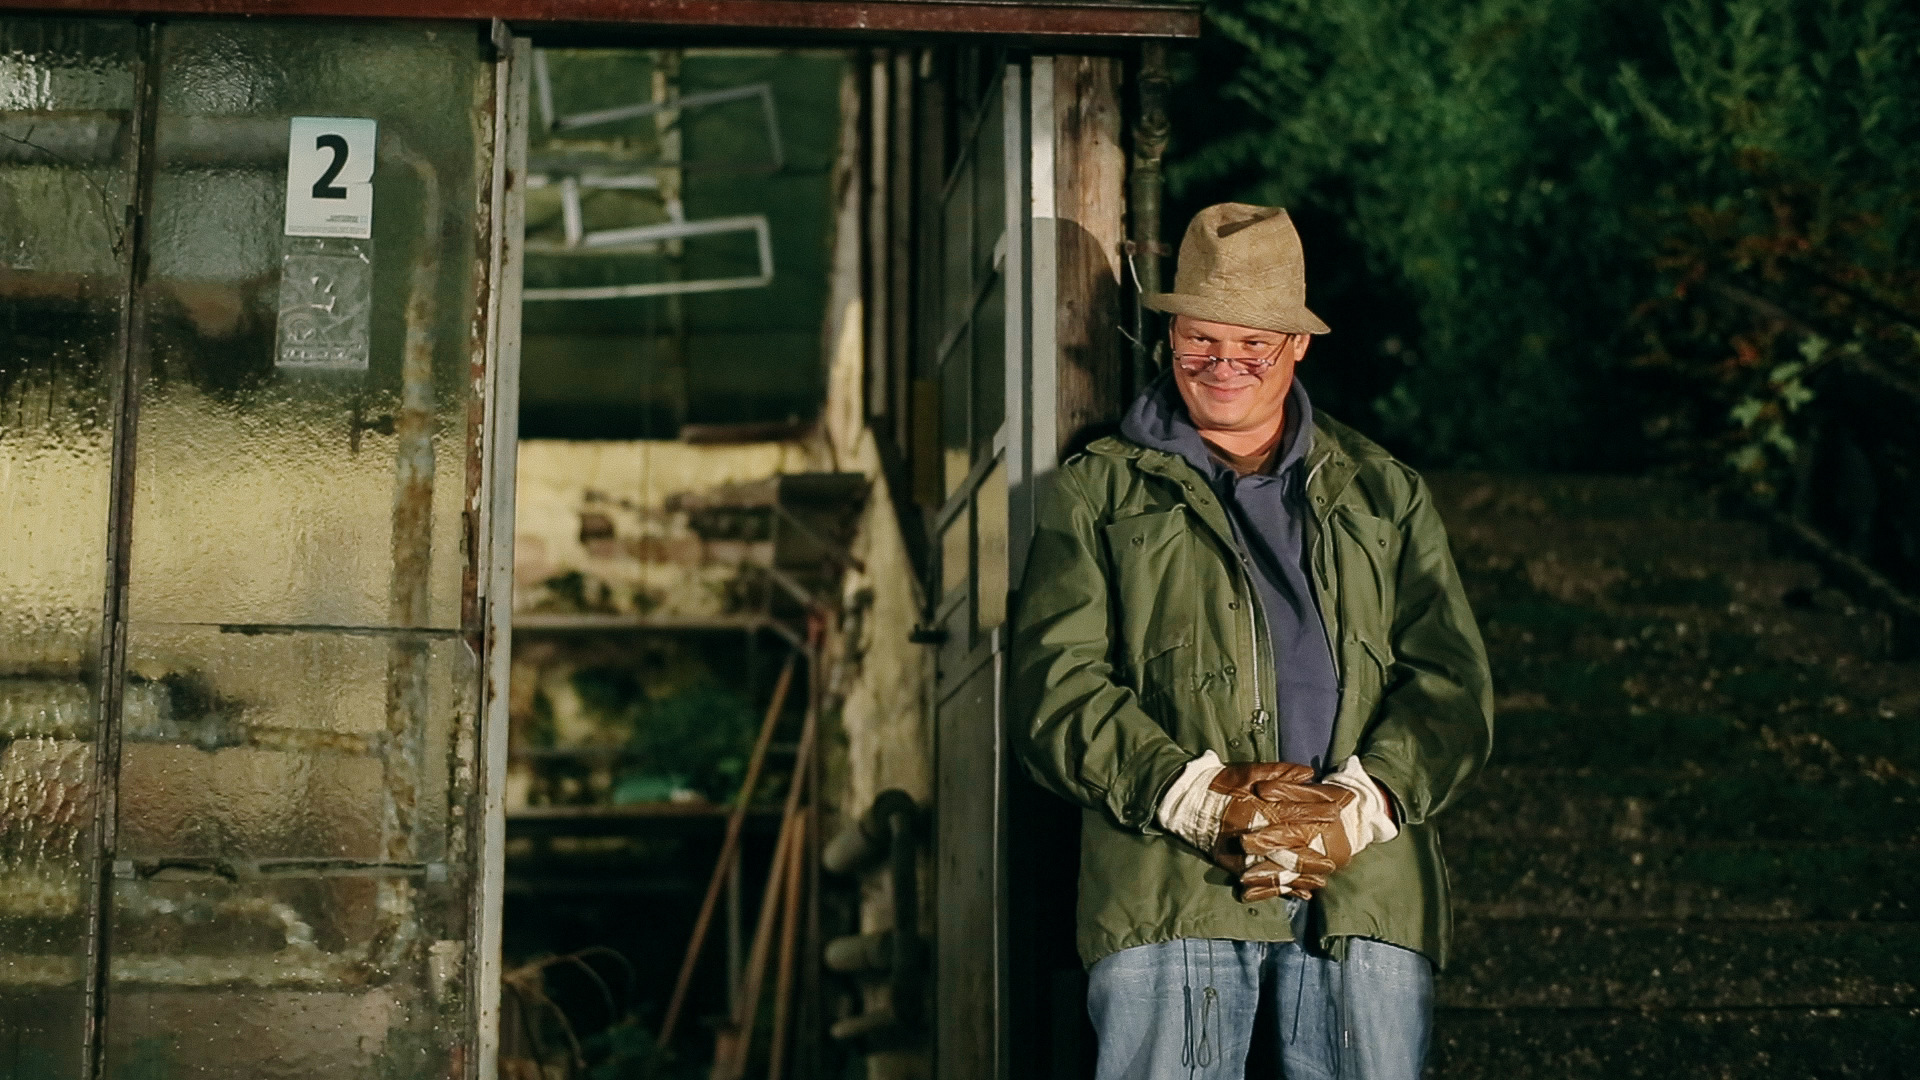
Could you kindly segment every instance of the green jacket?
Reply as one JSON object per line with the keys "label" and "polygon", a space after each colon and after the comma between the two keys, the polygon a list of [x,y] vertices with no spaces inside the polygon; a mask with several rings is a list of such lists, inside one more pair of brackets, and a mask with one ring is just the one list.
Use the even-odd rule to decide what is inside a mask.
{"label": "green jacket", "polygon": [[[1248,743],[1255,702],[1277,698],[1271,658],[1255,651],[1268,638],[1260,602],[1239,560],[1227,514],[1200,474],[1178,455],[1106,437],[1065,463],[1042,489],[1010,643],[1011,739],[1024,766],[1037,782],[1084,807],[1078,907],[1078,948],[1087,965],[1119,949],[1185,938],[1285,941],[1292,937],[1283,902],[1236,903],[1228,876],[1201,853],[1153,824],[1158,799],[1188,761],[1209,748],[1227,763],[1276,759],[1275,748]],[[1375,938],[1419,951],[1444,966],[1450,929],[1448,882],[1434,819],[1485,762],[1492,740],[1492,690],[1484,648],[1449,552],[1444,526],[1418,474],[1354,431],[1322,418],[1306,458],[1310,567],[1342,686],[1330,762],[1359,753],[1368,772],[1392,791],[1403,820],[1399,837],[1365,849],[1319,893],[1321,943],[1337,952],[1348,935]]]}

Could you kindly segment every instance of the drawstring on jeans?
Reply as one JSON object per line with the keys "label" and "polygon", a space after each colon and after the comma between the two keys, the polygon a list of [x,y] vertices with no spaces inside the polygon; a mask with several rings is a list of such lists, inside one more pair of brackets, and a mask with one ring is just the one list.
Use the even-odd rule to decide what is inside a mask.
{"label": "drawstring on jeans", "polygon": [[1190,1076],[1197,1071],[1210,1067],[1216,1057],[1216,1046],[1210,1026],[1218,1023],[1218,992],[1213,984],[1214,976],[1213,940],[1206,941],[1208,972],[1206,984],[1201,991],[1200,1034],[1196,1045],[1191,980],[1191,966],[1188,939],[1181,939],[1183,962],[1184,1037],[1181,1064],[1189,1069]]}
{"label": "drawstring on jeans", "polygon": [[1202,993],[1202,1001],[1200,1025],[1200,1037],[1195,1058],[1198,1065],[1203,1068],[1210,1066],[1215,1057],[1215,1049],[1209,1024],[1211,1020],[1217,1023],[1218,994],[1214,984],[1213,940],[1209,939],[1207,945],[1208,979]]}

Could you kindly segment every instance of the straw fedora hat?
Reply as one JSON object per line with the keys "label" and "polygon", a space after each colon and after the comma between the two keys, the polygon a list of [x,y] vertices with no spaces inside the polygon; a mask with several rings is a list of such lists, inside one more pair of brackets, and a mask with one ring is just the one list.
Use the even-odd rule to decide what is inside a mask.
{"label": "straw fedora hat", "polygon": [[1305,306],[1304,255],[1300,239],[1285,209],[1224,202],[1201,210],[1189,225],[1181,243],[1173,292],[1145,296],[1143,303],[1153,310],[1226,324],[1287,333],[1325,334],[1330,328]]}

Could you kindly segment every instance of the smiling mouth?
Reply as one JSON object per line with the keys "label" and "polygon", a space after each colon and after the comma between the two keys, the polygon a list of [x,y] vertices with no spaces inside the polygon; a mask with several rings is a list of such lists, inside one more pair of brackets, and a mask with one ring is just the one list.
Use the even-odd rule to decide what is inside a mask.
{"label": "smiling mouth", "polygon": [[1254,388],[1250,386],[1224,386],[1203,382],[1196,382],[1196,386],[1204,391],[1210,396],[1218,400],[1225,401],[1233,399]]}

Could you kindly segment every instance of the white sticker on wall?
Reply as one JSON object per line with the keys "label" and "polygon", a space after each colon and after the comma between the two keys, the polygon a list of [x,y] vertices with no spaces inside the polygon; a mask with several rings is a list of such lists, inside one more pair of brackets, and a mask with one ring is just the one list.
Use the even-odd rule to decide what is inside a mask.
{"label": "white sticker on wall", "polygon": [[372,188],[376,143],[376,120],[364,118],[291,117],[286,204],[285,233],[290,236],[371,239]]}

